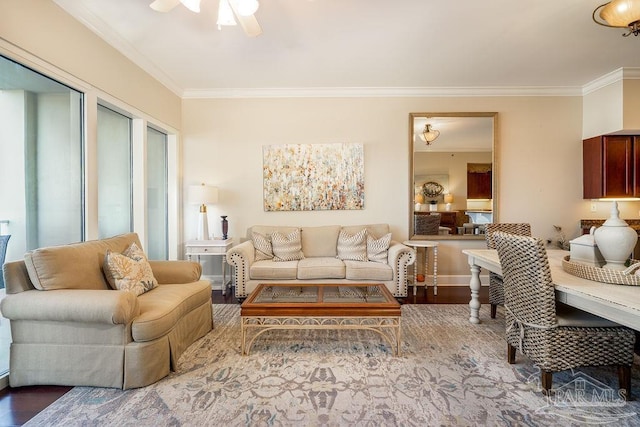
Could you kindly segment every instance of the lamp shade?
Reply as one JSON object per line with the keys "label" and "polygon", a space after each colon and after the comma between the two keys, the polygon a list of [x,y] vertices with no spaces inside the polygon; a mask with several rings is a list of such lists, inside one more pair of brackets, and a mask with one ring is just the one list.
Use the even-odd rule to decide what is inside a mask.
{"label": "lamp shade", "polygon": [[453,199],[454,199],[452,194],[445,194],[444,197],[444,202],[447,203],[453,203]]}
{"label": "lamp shade", "polygon": [[640,20],[640,0],[613,0],[606,5],[600,12],[600,17],[606,21],[610,26],[626,27],[635,22]]}
{"label": "lamp shade", "polygon": [[236,8],[238,13],[242,16],[249,16],[254,14],[258,10],[259,6],[258,0],[236,0]]}
{"label": "lamp shade", "polygon": [[203,205],[214,204],[218,202],[218,189],[219,188],[202,184],[200,185],[193,185],[188,188],[188,199],[189,203],[194,204]]}
{"label": "lamp shade", "polygon": [[200,12],[200,0],[180,0],[181,3],[187,8],[193,12],[198,13]]}

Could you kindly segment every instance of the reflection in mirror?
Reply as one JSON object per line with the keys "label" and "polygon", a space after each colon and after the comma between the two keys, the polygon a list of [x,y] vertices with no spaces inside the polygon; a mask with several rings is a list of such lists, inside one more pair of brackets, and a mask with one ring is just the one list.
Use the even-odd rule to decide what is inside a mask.
{"label": "reflection in mirror", "polygon": [[[495,124],[497,113],[410,113],[410,145],[412,156],[410,190],[411,198],[409,236],[421,236],[435,234],[440,238],[451,236],[477,235],[484,233],[484,224],[492,222],[497,219],[496,202]],[[434,220],[430,216],[438,216],[440,220],[437,228],[434,228]]]}

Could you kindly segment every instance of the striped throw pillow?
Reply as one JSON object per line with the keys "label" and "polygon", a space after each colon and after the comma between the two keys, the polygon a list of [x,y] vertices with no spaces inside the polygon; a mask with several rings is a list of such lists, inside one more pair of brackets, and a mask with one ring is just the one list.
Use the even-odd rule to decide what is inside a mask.
{"label": "striped throw pillow", "polygon": [[274,255],[273,261],[290,261],[303,259],[304,257],[302,250],[300,231],[301,230],[297,229],[292,232],[285,236],[285,235],[279,232],[274,232],[271,236],[273,253]]}
{"label": "striped throw pillow", "polygon": [[252,232],[252,237],[253,243],[255,250],[255,261],[266,260],[271,260],[274,256],[271,242],[268,237],[256,232]]}
{"label": "striped throw pillow", "polygon": [[366,229],[364,229],[354,234],[350,234],[344,230],[341,230],[338,238],[337,249],[337,258],[344,260],[367,261],[367,252],[366,235],[367,237]]}
{"label": "striped throw pillow", "polygon": [[389,233],[378,239],[370,235],[367,235],[367,256],[369,261],[377,262],[385,264],[388,264],[388,251],[390,244],[392,235],[393,234]]}

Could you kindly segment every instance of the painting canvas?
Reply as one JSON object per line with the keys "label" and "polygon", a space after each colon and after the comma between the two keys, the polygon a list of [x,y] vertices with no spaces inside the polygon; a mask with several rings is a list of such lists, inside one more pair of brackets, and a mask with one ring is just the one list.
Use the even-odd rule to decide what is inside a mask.
{"label": "painting canvas", "polygon": [[362,144],[336,143],[338,144],[292,144],[263,146],[263,194],[265,211],[351,210],[364,209],[364,157]]}

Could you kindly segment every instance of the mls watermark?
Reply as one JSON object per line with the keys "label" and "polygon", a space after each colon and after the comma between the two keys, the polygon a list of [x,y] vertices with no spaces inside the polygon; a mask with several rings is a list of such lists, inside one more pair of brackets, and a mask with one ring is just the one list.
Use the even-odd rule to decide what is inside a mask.
{"label": "mls watermark", "polygon": [[[561,417],[569,421],[585,424],[594,425],[610,424],[639,416],[630,406],[626,400],[625,391],[621,389],[615,389],[582,372],[571,370],[569,380],[564,382],[557,388],[552,388],[549,393],[545,395],[546,404],[535,411],[537,413]],[[540,374],[530,376],[528,382],[535,385],[536,391],[542,391],[539,381]]]}

